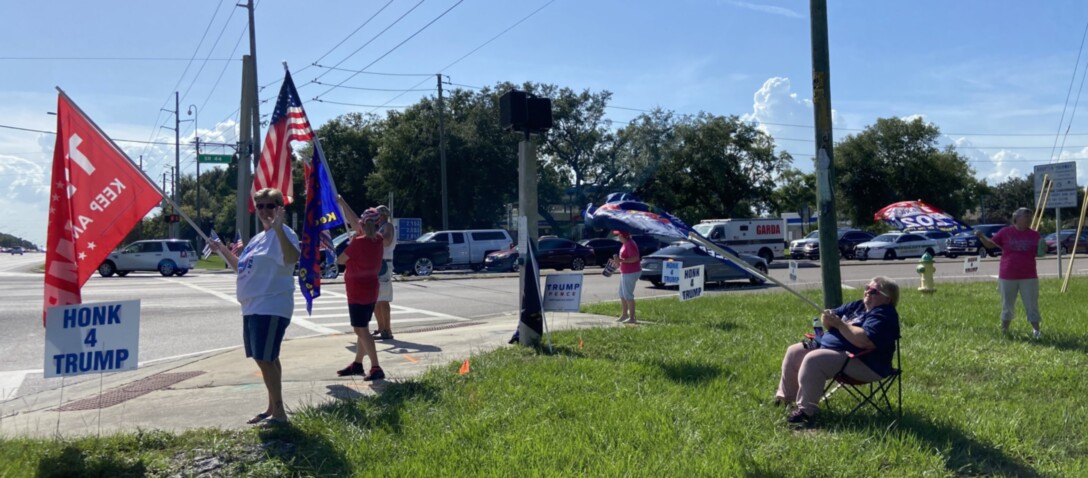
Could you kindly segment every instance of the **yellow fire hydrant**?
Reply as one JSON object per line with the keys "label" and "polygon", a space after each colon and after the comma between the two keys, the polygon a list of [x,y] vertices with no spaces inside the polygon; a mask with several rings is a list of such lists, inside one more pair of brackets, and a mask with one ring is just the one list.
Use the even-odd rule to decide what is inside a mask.
{"label": "yellow fire hydrant", "polygon": [[932,255],[927,252],[922,256],[916,269],[917,272],[922,275],[921,284],[918,290],[924,294],[931,294],[936,292],[936,289],[934,288],[933,275],[935,271],[934,261]]}

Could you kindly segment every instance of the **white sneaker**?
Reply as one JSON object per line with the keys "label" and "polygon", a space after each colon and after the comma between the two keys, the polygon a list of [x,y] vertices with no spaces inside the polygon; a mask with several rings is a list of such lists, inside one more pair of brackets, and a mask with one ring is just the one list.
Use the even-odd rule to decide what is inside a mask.
{"label": "white sneaker", "polygon": [[1038,330],[1033,330],[1033,338],[1036,339],[1040,339],[1041,335],[1040,331]]}
{"label": "white sneaker", "polygon": [[633,318],[629,318],[624,321],[623,322],[623,323],[630,324],[635,324],[637,323],[636,319],[632,317]]}
{"label": "white sneaker", "polygon": [[614,322],[619,323],[624,323],[628,320],[627,317],[620,317]]}

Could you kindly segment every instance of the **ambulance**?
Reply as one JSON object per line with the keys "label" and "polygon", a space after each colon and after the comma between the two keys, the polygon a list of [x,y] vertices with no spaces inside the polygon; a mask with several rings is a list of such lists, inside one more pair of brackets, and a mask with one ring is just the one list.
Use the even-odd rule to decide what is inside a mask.
{"label": "ambulance", "polygon": [[783,219],[767,218],[765,219],[721,219],[705,220],[694,226],[695,230],[715,243],[726,245],[740,253],[756,255],[762,258],[769,264],[775,258],[785,256],[785,224]]}

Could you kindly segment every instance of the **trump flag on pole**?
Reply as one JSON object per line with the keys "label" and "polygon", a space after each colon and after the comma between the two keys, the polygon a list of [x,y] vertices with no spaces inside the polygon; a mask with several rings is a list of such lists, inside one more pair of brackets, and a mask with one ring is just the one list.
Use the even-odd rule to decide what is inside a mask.
{"label": "trump flag on pole", "polygon": [[109,254],[141,219],[163,199],[159,191],[132,162],[61,90],[58,97],[56,138],[52,169],[50,203],[47,231],[47,251],[45,263],[43,321],[50,307],[81,303],[81,287]]}
{"label": "trump flag on pole", "polygon": [[301,254],[298,273],[300,288],[306,301],[307,312],[312,313],[312,300],[320,296],[321,274],[322,261],[318,260],[318,256],[322,233],[344,224],[336,199],[335,187],[328,173],[319,142],[315,140],[315,145],[311,161],[305,166],[307,194],[304,212],[304,223],[300,242]]}

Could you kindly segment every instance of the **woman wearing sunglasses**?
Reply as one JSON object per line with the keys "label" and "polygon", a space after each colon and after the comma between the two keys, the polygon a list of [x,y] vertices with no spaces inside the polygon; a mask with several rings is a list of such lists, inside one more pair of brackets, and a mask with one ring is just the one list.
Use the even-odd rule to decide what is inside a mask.
{"label": "woman wearing sunglasses", "polygon": [[[899,297],[899,286],[891,279],[879,276],[873,278],[867,286],[862,299],[822,312],[820,319],[825,332],[814,345],[798,343],[788,347],[782,363],[782,375],[774,400],[778,405],[795,404],[797,408],[788,415],[787,422],[799,426],[813,426],[826,382],[841,371],[850,377],[863,382],[876,381],[892,373],[892,362],[896,341],[900,335],[899,317],[896,308]],[[858,354],[867,352],[848,362],[848,353]]]}
{"label": "woman wearing sunglasses", "polygon": [[284,197],[278,189],[266,188],[255,193],[253,199],[257,216],[265,229],[253,237],[238,257],[233,254],[228,246],[215,242],[210,243],[225,257],[229,265],[237,272],[236,293],[243,315],[243,339],[246,356],[255,360],[261,372],[268,394],[268,404],[266,410],[254,416],[246,423],[255,424],[268,420],[272,423],[286,423],[287,417],[282,396],[282,370],[279,358],[280,347],[294,309],[295,281],[293,277],[294,268],[300,257],[299,241],[295,233],[285,225]]}

